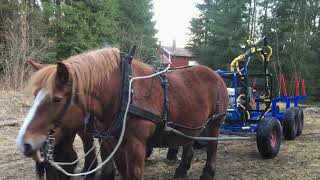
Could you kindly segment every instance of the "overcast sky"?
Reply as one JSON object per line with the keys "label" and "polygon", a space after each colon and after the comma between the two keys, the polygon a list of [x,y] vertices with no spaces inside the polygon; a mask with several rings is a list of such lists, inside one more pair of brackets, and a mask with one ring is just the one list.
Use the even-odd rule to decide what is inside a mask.
{"label": "overcast sky", "polygon": [[168,46],[172,46],[172,41],[175,39],[178,47],[184,47],[187,43],[189,38],[188,33],[190,32],[188,28],[190,26],[189,22],[193,17],[197,17],[198,11],[195,5],[202,2],[202,0],[153,0],[154,10],[153,8],[154,14],[154,19],[156,22],[156,28],[158,32],[156,36],[162,45]]}

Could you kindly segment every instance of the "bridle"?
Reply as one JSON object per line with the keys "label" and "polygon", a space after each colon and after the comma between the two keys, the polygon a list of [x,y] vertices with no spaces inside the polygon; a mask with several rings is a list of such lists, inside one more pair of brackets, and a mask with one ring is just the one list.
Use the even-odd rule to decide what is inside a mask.
{"label": "bridle", "polygon": [[[129,82],[131,78],[131,63],[133,59],[133,56],[135,52],[136,46],[134,46],[129,53],[130,54],[120,53],[121,57],[123,77],[122,82],[124,83],[123,86],[120,98],[120,106],[117,115],[116,119],[113,121],[110,129],[106,131],[102,132],[87,132],[97,138],[102,139],[106,139],[115,137],[119,137],[119,134],[121,130],[122,125],[122,121],[124,118],[124,113],[128,100],[129,86]],[[55,145],[55,139],[54,134],[61,125],[63,116],[64,116],[73,100],[77,99],[77,97],[69,96],[66,102],[63,107],[62,111],[57,115],[55,119],[53,128],[49,130],[44,149],[45,156],[45,160],[49,161],[53,160],[54,149]],[[92,113],[85,110],[83,111],[86,112],[84,123],[85,127],[88,123],[92,123]],[[70,80],[65,84],[68,86],[72,86],[72,81]],[[96,98],[94,94],[88,93],[92,98]],[[78,105],[81,110],[86,109]]]}
{"label": "bridle", "polygon": [[[69,176],[78,176],[90,174],[96,171],[101,168],[107,163],[108,163],[120,147],[122,141],[125,134],[126,124],[129,113],[131,117],[132,116],[137,116],[150,121],[154,123],[159,126],[162,131],[172,132],[193,140],[203,140],[203,137],[198,137],[188,136],[179,131],[165,125],[167,124],[166,120],[168,116],[167,112],[163,113],[163,117],[131,104],[132,87],[132,83],[134,80],[145,79],[154,77],[167,73],[170,67],[170,64],[164,69],[160,71],[153,74],[142,76],[133,77],[131,73],[131,64],[135,48],[133,48],[129,54],[121,54],[122,69],[123,77],[122,82],[123,82],[121,94],[119,110],[115,119],[112,123],[111,127],[107,131],[103,132],[112,137],[116,137],[118,140],[113,149],[105,160],[104,160],[95,168],[89,171],[83,173],[79,173],[73,174],[66,171],[60,165],[72,164],[74,163],[68,163],[54,162],[53,158],[55,139],[53,135],[61,124],[62,118],[65,114],[71,103],[75,97],[70,96],[64,105],[64,109],[56,116],[53,128],[48,131],[47,146],[46,156],[49,163],[60,171]],[[160,80],[163,84],[164,91],[168,90],[168,82],[165,76],[162,76]],[[164,92],[164,111],[168,110],[168,93]],[[215,141],[222,139],[218,137],[205,137],[205,141]],[[208,120],[207,124],[213,119],[225,115],[225,113],[221,113],[214,116]],[[189,126],[185,128],[190,129]],[[73,161],[75,162],[79,160]],[[87,119],[87,113],[86,116]]]}
{"label": "bridle", "polygon": [[45,160],[53,160],[54,149],[55,145],[55,139],[54,135],[57,130],[61,125],[62,123],[62,119],[69,108],[70,105],[72,100],[71,96],[69,96],[66,101],[62,108],[64,108],[58,114],[55,118],[53,122],[54,122],[53,127],[48,132],[47,138],[45,142],[44,149]]}
{"label": "bridle", "polygon": [[[55,118],[53,122],[54,122],[53,126],[47,133],[47,138],[43,147],[42,148],[43,151],[45,156],[45,160],[47,161],[51,161],[53,160],[54,150],[55,144],[56,144],[54,135],[55,133],[60,127],[62,123],[63,118],[70,107],[74,98],[72,97],[74,96],[69,96],[66,101],[62,108],[64,108],[58,114]],[[77,103],[73,103],[77,106],[84,112],[86,112],[84,120],[85,128],[88,123],[88,121],[92,118],[92,114],[91,113],[86,111],[85,108]],[[72,82],[70,81],[68,84],[68,86],[72,86]],[[97,98],[93,95],[90,95],[94,98]],[[92,135],[94,135],[91,133],[87,133]]]}

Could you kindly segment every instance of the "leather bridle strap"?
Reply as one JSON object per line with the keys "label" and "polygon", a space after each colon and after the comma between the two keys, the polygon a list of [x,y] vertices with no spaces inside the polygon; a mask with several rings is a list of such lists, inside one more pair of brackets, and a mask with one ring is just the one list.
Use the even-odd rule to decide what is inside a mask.
{"label": "leather bridle strap", "polygon": [[66,103],[63,105],[62,109],[55,118],[53,122],[54,122],[54,124],[53,128],[48,131],[49,134],[53,134],[56,130],[58,128],[61,126],[63,116],[64,116],[68,109],[71,103],[71,97],[70,95],[67,99]]}
{"label": "leather bridle strap", "polygon": [[55,139],[54,134],[56,131],[61,125],[63,116],[64,116],[68,109],[71,103],[71,97],[70,95],[67,99],[66,103],[63,105],[62,109],[55,118],[53,122],[54,122],[53,128],[51,128],[48,132],[48,137],[47,137],[45,146],[43,147],[45,152],[45,159],[48,160],[53,160],[54,151],[55,143]]}

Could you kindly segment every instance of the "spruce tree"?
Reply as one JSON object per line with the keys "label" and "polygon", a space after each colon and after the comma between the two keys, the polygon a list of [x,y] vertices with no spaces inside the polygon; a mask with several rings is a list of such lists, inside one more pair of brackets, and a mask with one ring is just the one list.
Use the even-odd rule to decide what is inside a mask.
{"label": "spruce tree", "polygon": [[128,51],[133,45],[137,45],[137,51],[136,55],[145,62],[149,59],[148,63],[155,64],[154,59],[153,61],[148,57],[156,55],[156,43],[157,39],[155,37],[156,32],[155,27],[155,23],[156,22],[152,21],[153,16],[152,7],[153,9],[152,0],[129,0],[131,1],[123,0],[119,0],[119,13],[120,31],[119,38],[120,42],[120,46],[123,51]]}
{"label": "spruce tree", "polygon": [[107,0],[85,1],[66,1],[66,3],[58,2],[60,1],[55,2],[48,0],[43,2],[45,17],[44,15],[44,20],[48,25],[48,37],[52,43],[53,51],[56,52],[56,59],[58,60],[86,51],[90,49],[99,48],[104,41],[111,45],[117,44],[118,35],[117,33],[119,28],[117,20],[118,16],[118,5],[116,0]]}
{"label": "spruce tree", "polygon": [[217,0],[215,1],[207,0],[197,6],[200,11],[200,17],[192,19],[190,28],[192,37],[189,46],[198,58],[201,63],[209,66],[215,69],[220,68],[227,68],[229,63],[235,57],[241,52],[240,47],[247,37],[246,26],[244,19],[247,16],[245,12],[246,8],[244,0],[240,1],[227,1]]}

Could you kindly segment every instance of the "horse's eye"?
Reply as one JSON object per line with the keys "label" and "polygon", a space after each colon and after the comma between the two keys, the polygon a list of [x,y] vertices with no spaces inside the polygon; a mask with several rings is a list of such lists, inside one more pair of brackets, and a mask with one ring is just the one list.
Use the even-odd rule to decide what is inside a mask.
{"label": "horse's eye", "polygon": [[61,101],[63,99],[60,97],[54,96],[52,100],[54,102],[52,103],[57,103]]}

